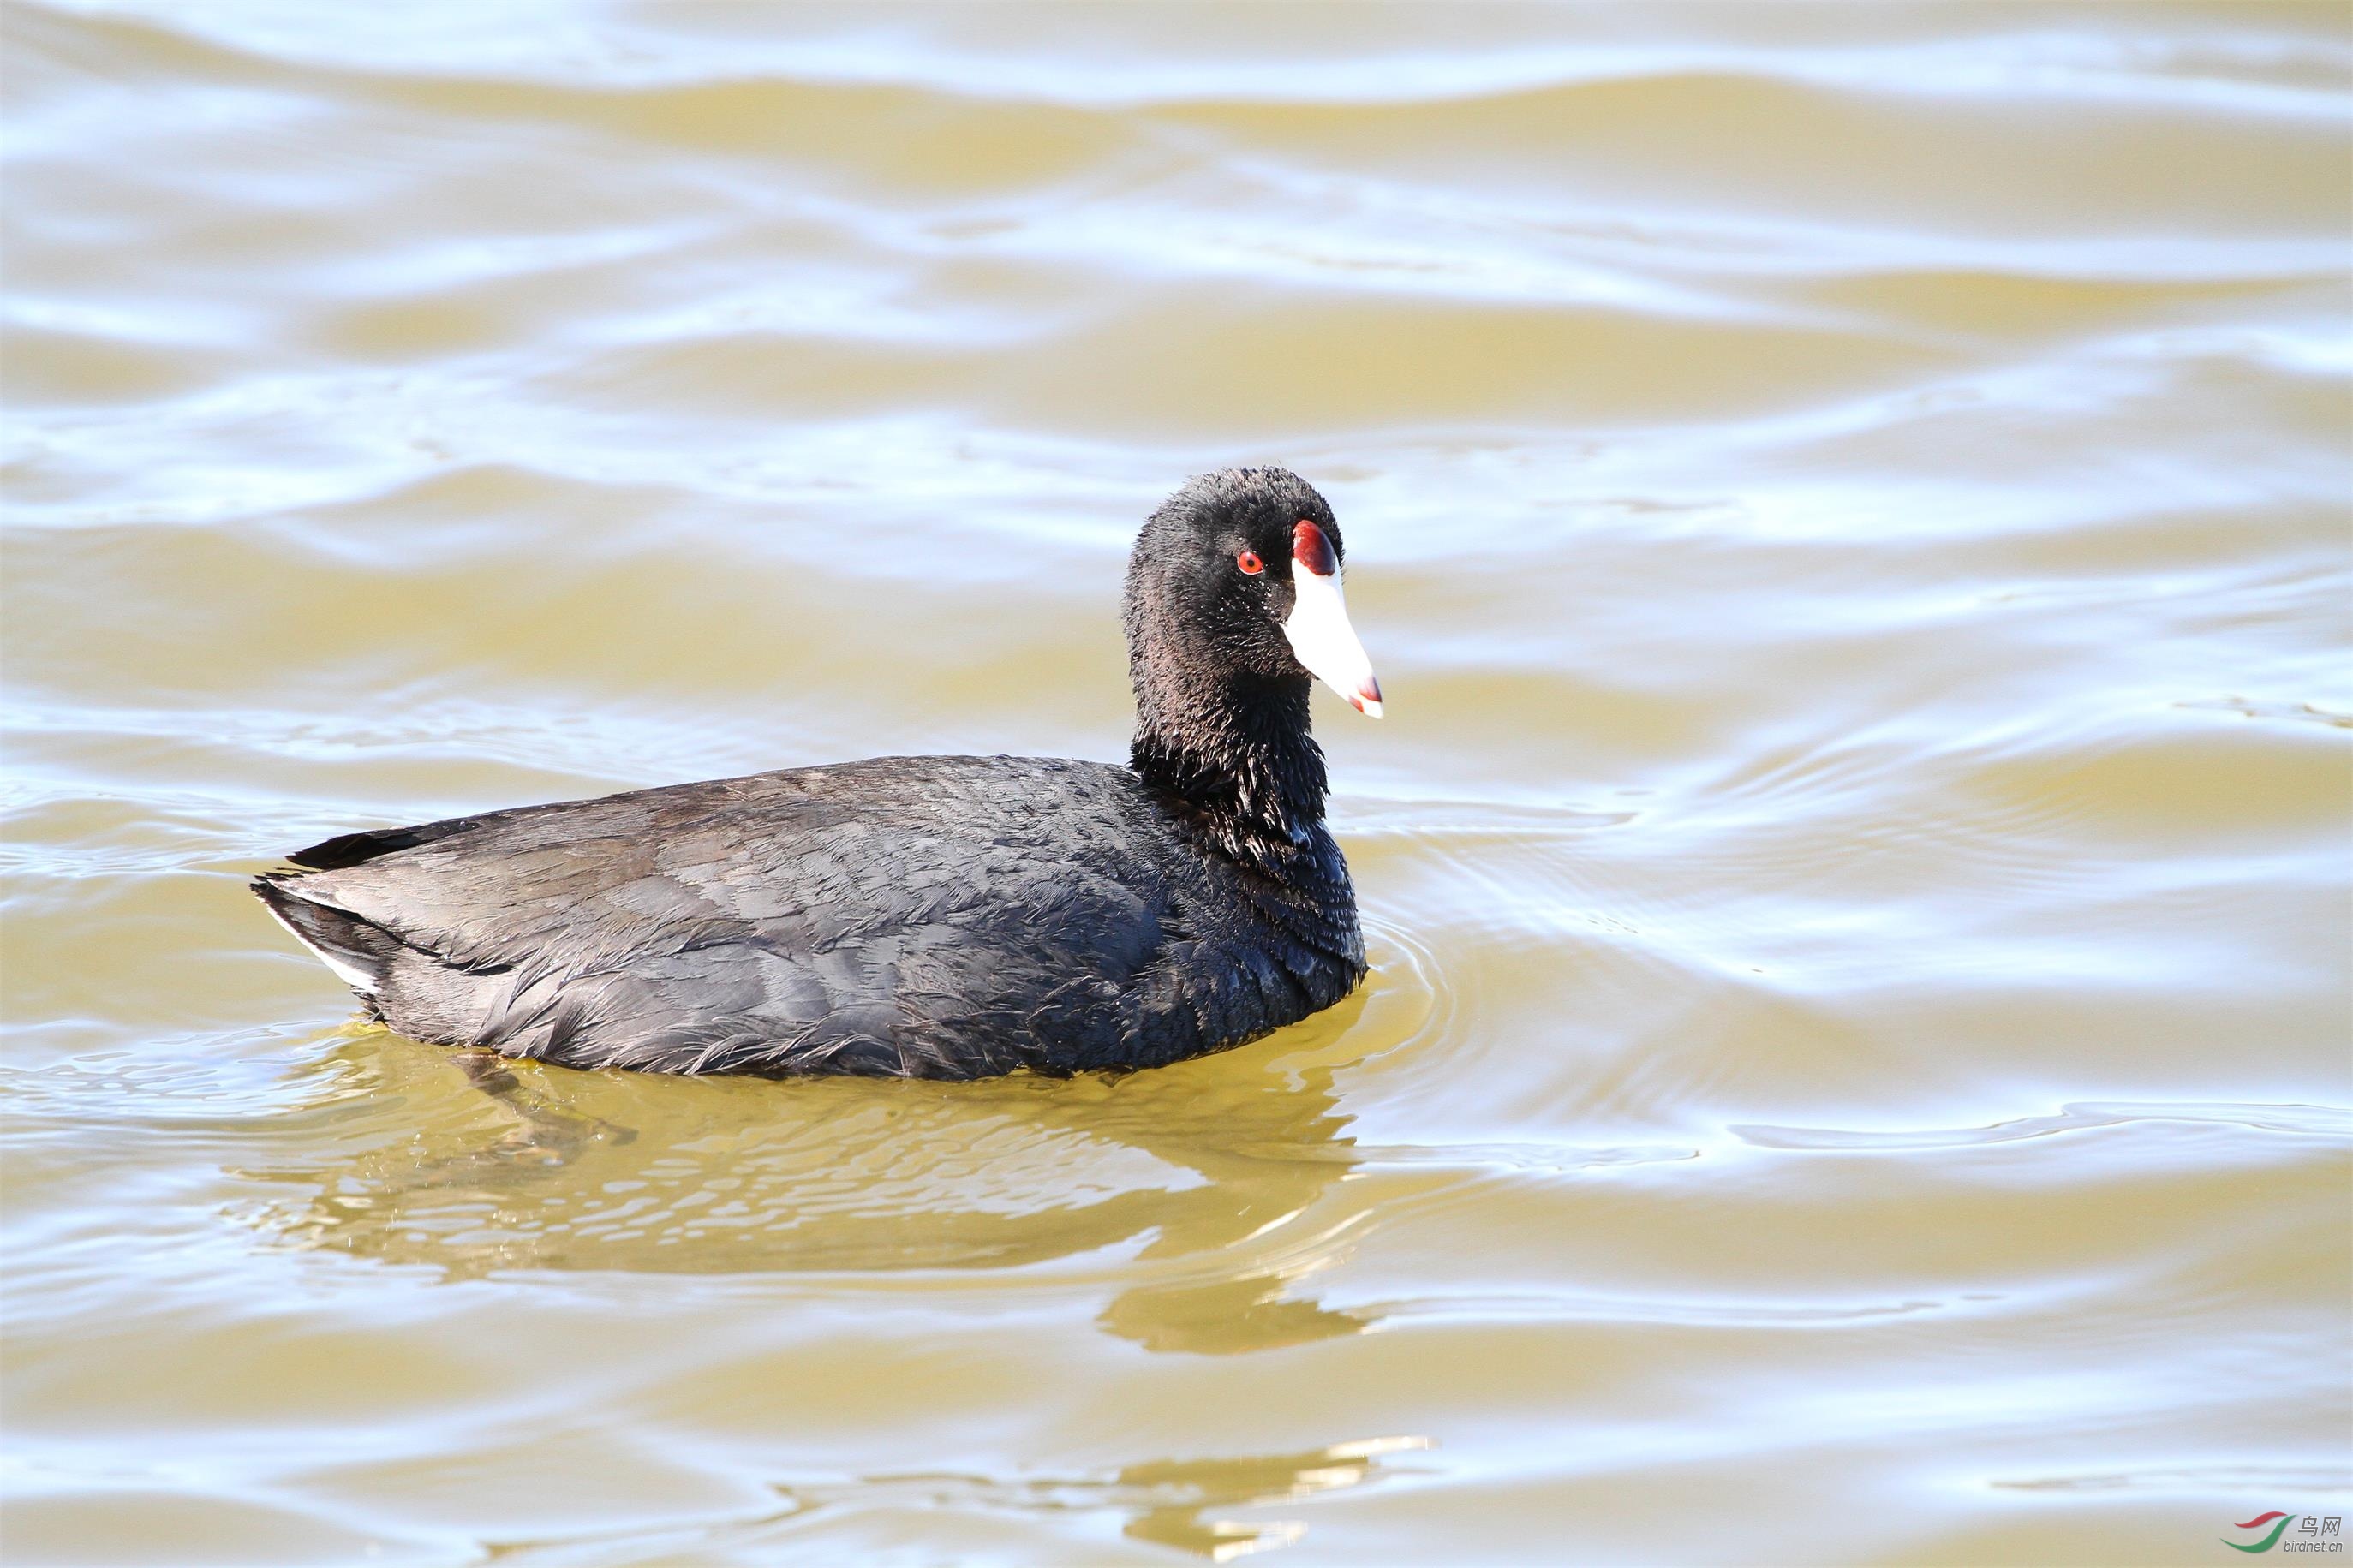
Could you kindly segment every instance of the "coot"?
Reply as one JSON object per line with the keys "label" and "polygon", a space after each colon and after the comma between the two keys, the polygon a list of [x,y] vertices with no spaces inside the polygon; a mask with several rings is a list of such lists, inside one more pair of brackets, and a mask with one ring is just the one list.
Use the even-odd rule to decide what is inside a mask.
{"label": "coot", "polygon": [[1289,470],[1243,468],[1192,479],[1151,515],[1135,542],[1126,577],[1124,616],[1137,717],[1129,765],[1021,757],[893,757],[666,787],[344,835],[288,857],[304,871],[269,873],[251,885],[272,913],[392,1027],[412,1037],[576,1066],[683,1073],[852,1074],[968,1079],[1025,1068],[1051,1075],[1154,1066],[1233,1046],[1335,1004],[1367,971],[1349,874],[1324,819],[1327,773],[1308,724],[1311,675],[1377,718],[1381,692],[1344,611],[1341,533],[1323,496]]}

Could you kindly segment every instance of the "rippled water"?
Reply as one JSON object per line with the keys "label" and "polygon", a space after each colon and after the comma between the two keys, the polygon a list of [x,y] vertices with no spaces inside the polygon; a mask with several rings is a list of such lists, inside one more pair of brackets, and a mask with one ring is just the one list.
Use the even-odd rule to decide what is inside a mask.
{"label": "rippled water", "polygon": [[[2353,554],[2353,13],[2334,7],[886,9],[60,5],[14,2],[6,31],[7,1379],[10,1563],[1172,1562],[1280,1549],[1285,1562],[2211,1562],[2253,1513],[2350,1514]],[[923,750],[1124,756],[1127,705],[1114,596],[1134,525],[1187,472],[1247,459],[1296,466],[1333,498],[1351,542],[1351,602],[1391,700],[1380,726],[1317,699],[1377,971],[1357,999],[1255,1047],[1121,1081],[775,1084],[465,1068],[375,1029],[242,890],[275,853],[340,829],[765,767]]]}

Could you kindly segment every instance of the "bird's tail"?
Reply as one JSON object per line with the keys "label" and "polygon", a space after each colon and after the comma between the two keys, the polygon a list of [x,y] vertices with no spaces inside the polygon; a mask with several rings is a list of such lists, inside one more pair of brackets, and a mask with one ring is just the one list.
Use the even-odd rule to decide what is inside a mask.
{"label": "bird's tail", "polygon": [[356,992],[373,1001],[401,943],[392,933],[353,913],[302,896],[289,876],[272,873],[257,879],[248,885],[271,913],[290,933]]}

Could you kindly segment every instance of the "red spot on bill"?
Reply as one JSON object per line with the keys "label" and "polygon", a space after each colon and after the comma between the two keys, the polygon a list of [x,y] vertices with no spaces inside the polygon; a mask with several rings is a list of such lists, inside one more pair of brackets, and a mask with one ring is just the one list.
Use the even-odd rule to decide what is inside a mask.
{"label": "red spot on bill", "polygon": [[1320,526],[1310,521],[1301,520],[1294,526],[1293,560],[1314,575],[1329,577],[1337,571],[1337,557],[1328,539]]}

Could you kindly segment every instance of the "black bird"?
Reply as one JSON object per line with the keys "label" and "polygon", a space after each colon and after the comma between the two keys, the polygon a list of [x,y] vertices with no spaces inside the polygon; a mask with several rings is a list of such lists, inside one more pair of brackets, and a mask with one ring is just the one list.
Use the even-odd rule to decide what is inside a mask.
{"label": "black bird", "polygon": [[337,837],[287,858],[304,871],[267,874],[251,885],[275,917],[360,994],[372,1014],[408,1037],[574,1066],[685,1073],[856,1074],[969,1079],[1023,1068],[1051,1075],[1156,1066],[1240,1044],[1337,1003],[1367,972],[1351,882],[1324,815],[1327,773],[1308,724],[1311,676],[1377,718],[1381,693],[1343,607],[1341,535],[1324,497],[1287,469],[1242,468],[1192,479],[1150,516],[1127,570],[1124,616],[1137,717],[1129,765],[1018,757],[895,757],[651,789]]}

